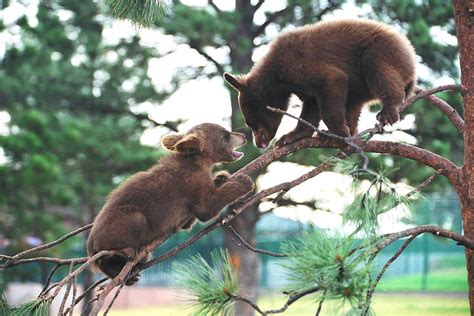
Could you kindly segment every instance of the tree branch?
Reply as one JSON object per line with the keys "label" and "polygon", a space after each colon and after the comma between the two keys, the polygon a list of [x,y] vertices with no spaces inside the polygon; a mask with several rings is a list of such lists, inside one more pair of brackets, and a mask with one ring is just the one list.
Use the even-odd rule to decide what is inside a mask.
{"label": "tree branch", "polygon": [[440,86],[432,89],[426,90],[421,89],[420,87],[416,87],[415,91],[417,94],[409,99],[409,100],[413,98],[413,102],[422,98],[426,99],[444,113],[451,121],[456,128],[457,128],[462,135],[465,129],[465,124],[463,118],[459,114],[453,107],[443,100],[431,94],[437,93],[443,91],[455,91],[460,92],[462,88],[458,85],[447,85],[443,86]]}
{"label": "tree branch", "polygon": [[[6,263],[0,266],[0,271],[11,266],[15,265],[15,262],[29,254],[50,248],[66,240],[71,237],[76,235],[84,231],[91,229],[92,224],[88,224],[71,232],[56,240],[52,242],[35,247],[19,253],[13,256],[9,257],[10,256],[1,255],[0,259],[6,259],[7,261]],[[49,261],[54,262],[64,264],[66,263],[55,261]],[[41,260],[43,261],[47,261],[49,260]],[[56,259],[55,257],[51,259]],[[29,261],[24,261],[27,262]],[[68,263],[70,262],[65,262]]]}
{"label": "tree branch", "polygon": [[259,0],[253,7],[253,14],[255,14],[256,10],[257,12],[259,8],[264,4],[265,0]]}
{"label": "tree branch", "polygon": [[253,252],[267,255],[275,257],[288,257],[289,255],[287,254],[277,253],[269,251],[256,248],[249,244],[235,229],[230,225],[228,227],[235,236],[240,242],[241,243],[236,245],[240,246],[243,245],[248,249]]}
{"label": "tree branch", "polygon": [[204,50],[199,44],[193,42],[189,42],[188,45],[202,56],[212,63],[217,69],[221,74],[225,72],[225,69],[220,63],[207,53]]}
{"label": "tree branch", "polygon": [[219,14],[223,13],[222,12],[222,10],[217,6],[213,0],[208,0],[208,4]]}
{"label": "tree branch", "polygon": [[275,22],[277,18],[284,14],[288,9],[287,7],[283,9],[272,13],[268,15],[267,20],[262,24],[256,28],[253,32],[251,36],[251,38],[254,38],[262,34],[265,30],[271,23]]}

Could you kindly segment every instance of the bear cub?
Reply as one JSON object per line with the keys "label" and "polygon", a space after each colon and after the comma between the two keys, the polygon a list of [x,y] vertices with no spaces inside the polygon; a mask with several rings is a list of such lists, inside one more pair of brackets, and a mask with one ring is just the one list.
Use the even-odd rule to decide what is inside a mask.
{"label": "bear cub", "polygon": [[[380,99],[383,107],[376,117],[383,124],[393,124],[399,120],[399,107],[413,90],[416,81],[415,68],[416,55],[408,39],[382,23],[363,19],[344,19],[305,26],[282,34],[272,42],[268,53],[260,61],[256,63],[248,74],[241,76],[233,76],[225,72],[225,80],[238,91],[239,104],[248,126],[252,129],[257,147],[266,148],[274,137],[283,115],[266,110],[268,105],[286,111],[291,94],[297,95],[302,102],[302,111],[300,116],[317,127],[321,119],[332,133],[345,137],[357,134],[357,125],[363,104]],[[312,135],[313,130],[299,121],[296,129],[281,138],[276,145],[281,146]]]}
{"label": "bear cub", "polygon": [[[105,204],[94,221],[87,243],[88,256],[92,256],[103,250],[114,250],[119,254],[108,257],[103,257],[93,264],[92,269],[100,271],[112,279],[118,275],[127,261],[133,260],[141,249],[153,241],[164,237],[181,229],[188,229],[198,220],[207,221],[214,217],[226,206],[234,202],[253,189],[254,185],[250,177],[242,175],[232,177],[223,171],[213,178],[212,171],[214,164],[221,162],[230,162],[238,160],[243,154],[234,150],[246,143],[245,136],[240,133],[230,132],[218,125],[206,123],[195,126],[184,134],[171,134],[162,138],[163,146],[172,151],[172,155],[162,158],[159,163],[148,170],[133,175],[108,196]],[[129,279],[127,286],[135,283],[139,277]]]}

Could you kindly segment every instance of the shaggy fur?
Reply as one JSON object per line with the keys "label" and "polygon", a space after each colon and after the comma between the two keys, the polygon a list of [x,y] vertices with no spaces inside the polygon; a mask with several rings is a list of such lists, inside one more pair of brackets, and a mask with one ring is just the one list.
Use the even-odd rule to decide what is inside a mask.
{"label": "shaggy fur", "polygon": [[[136,173],[111,193],[102,209],[95,220],[87,243],[88,255],[91,256],[103,250],[116,250],[121,255],[99,259],[93,267],[101,271],[110,278],[116,277],[127,261],[134,259],[138,252],[146,245],[173,232],[183,229],[189,229],[197,220],[207,221],[217,215],[221,209],[253,189],[253,182],[248,176],[242,175],[229,179],[229,173],[220,173],[214,178],[212,174],[212,168],[215,163],[236,161],[242,154],[233,150],[246,142],[243,134],[230,132],[216,124],[201,124],[191,129],[188,133],[183,135],[177,134],[165,136],[161,143],[168,149],[173,151],[173,155],[164,158],[156,165],[147,171]],[[138,278],[130,280],[129,284],[136,282]]]}
{"label": "shaggy fur", "polygon": [[[376,117],[382,124],[393,124],[399,120],[399,107],[407,96],[412,92],[416,79],[415,70],[415,52],[408,39],[382,23],[361,19],[350,19],[324,22],[299,28],[281,35],[274,40],[267,55],[255,65],[247,75],[235,77],[227,73],[224,74],[225,80],[239,92],[239,103],[247,124],[253,131],[257,146],[265,148],[274,136],[283,116],[269,111],[265,108],[269,105],[286,111],[291,94],[296,94],[303,102],[301,117],[317,126],[322,118],[330,131],[341,136],[357,135],[357,125],[362,106],[367,102],[378,100],[382,102],[383,108]],[[277,145],[283,145],[311,135],[312,130],[299,122],[296,129],[280,139]]]}

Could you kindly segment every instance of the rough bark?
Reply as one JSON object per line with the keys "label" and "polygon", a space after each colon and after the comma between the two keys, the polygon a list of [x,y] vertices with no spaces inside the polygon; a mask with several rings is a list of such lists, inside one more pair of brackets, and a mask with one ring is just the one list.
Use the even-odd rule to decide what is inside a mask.
{"label": "rough bark", "polygon": [[[455,0],[454,3],[457,36],[459,48],[461,72],[461,80],[463,88],[464,112],[465,129],[464,134],[464,159],[463,174],[464,180],[462,185],[456,188],[461,201],[464,235],[468,238],[474,238],[474,6],[470,0]],[[474,252],[466,248],[466,257],[468,274],[469,290],[469,298],[471,311],[471,315],[474,315]]]}

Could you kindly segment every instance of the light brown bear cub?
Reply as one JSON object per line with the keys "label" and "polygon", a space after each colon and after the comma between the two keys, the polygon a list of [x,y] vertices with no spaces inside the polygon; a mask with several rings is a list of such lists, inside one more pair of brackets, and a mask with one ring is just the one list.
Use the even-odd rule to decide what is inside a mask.
{"label": "light brown bear cub", "polygon": [[[358,119],[363,105],[368,102],[378,100],[382,102],[383,108],[376,117],[383,124],[393,124],[399,120],[399,107],[412,91],[416,80],[415,69],[415,52],[408,39],[384,24],[364,19],[347,19],[319,23],[299,28],[281,35],[274,40],[267,55],[256,64],[247,75],[235,77],[227,73],[224,74],[225,80],[239,92],[239,103],[247,124],[252,129],[257,146],[265,148],[274,136],[281,121],[283,115],[267,111],[267,105],[283,110],[287,110],[290,94],[296,94],[303,102],[301,117],[317,126],[322,118],[330,131],[341,136],[356,135]],[[278,147],[311,135],[313,131],[305,125],[299,122],[295,130],[284,136],[277,143]]]}
{"label": "light brown bear cub", "polygon": [[[254,184],[249,176],[241,175],[230,178],[229,173],[221,173],[213,178],[212,171],[213,165],[219,162],[231,162],[240,158],[243,154],[233,150],[245,144],[245,136],[240,133],[232,133],[218,125],[208,123],[195,126],[185,134],[175,134],[166,136],[161,140],[164,146],[174,153],[162,159],[158,164],[146,171],[135,174],[113,191],[95,220],[87,244],[88,255],[91,256],[103,250],[115,250],[120,254],[99,259],[93,267],[111,278],[118,275],[127,261],[133,260],[141,249],[153,241],[179,230],[190,228],[197,220],[207,221],[217,215],[219,211],[253,189]],[[133,284],[139,278],[131,278],[128,285]]]}

